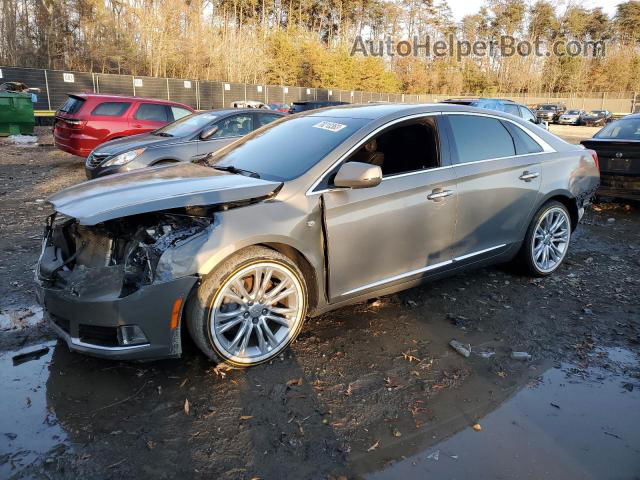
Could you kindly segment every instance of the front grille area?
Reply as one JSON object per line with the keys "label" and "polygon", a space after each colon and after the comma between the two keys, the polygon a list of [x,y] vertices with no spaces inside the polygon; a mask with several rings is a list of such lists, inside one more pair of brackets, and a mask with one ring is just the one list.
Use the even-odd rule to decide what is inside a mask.
{"label": "front grille area", "polygon": [[79,324],[79,338],[81,342],[89,344],[110,347],[114,347],[118,346],[117,329],[116,327],[107,327]]}
{"label": "front grille area", "polygon": [[105,159],[109,157],[109,155],[105,154],[98,154],[93,152],[87,157],[86,164],[89,168],[94,168],[100,165]]}

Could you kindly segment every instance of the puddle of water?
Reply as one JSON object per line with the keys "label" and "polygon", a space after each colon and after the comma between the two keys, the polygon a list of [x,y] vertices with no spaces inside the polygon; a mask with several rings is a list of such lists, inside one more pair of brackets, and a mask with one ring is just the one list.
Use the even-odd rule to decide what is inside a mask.
{"label": "puddle of water", "polygon": [[0,331],[13,330],[17,330],[37,325],[43,320],[43,309],[39,306],[34,305],[27,307],[23,307],[15,309],[5,309],[0,312]]}
{"label": "puddle of water", "polygon": [[[538,386],[525,388],[480,421],[482,429],[479,433],[469,427],[440,443],[418,454],[397,462],[386,469],[369,475],[368,479],[445,478],[453,479],[472,478],[516,478],[520,480],[545,478],[582,479],[637,479],[640,469],[640,385],[639,379],[596,368],[590,369],[587,375],[576,376],[568,374],[574,365],[564,364],[561,369],[547,370]],[[633,353],[623,349],[608,349],[604,351],[612,361],[630,365],[638,360]],[[627,382],[635,386],[631,392],[622,387]]]}
{"label": "puddle of water", "polygon": [[[66,436],[62,428],[58,425],[55,415],[47,409],[46,382],[49,376],[49,366],[56,342],[51,341],[38,345],[34,345],[15,351],[1,353],[0,359],[0,403],[2,407],[0,413],[0,478],[7,478],[32,462],[55,446],[64,442]],[[49,351],[39,358],[14,366],[12,358],[17,355],[48,347]]]}

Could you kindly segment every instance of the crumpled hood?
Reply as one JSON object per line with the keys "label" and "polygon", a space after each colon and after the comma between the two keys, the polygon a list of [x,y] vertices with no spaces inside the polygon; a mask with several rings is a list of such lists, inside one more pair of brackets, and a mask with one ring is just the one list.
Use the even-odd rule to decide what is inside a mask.
{"label": "crumpled hood", "polygon": [[92,225],[112,219],[150,212],[189,206],[205,206],[265,197],[280,187],[281,183],[264,180],[216,170],[209,167],[187,163],[181,163],[174,165],[141,169],[136,171],[108,176],[85,182],[65,189],[50,197],[48,201],[56,211],[77,219],[82,225]]}

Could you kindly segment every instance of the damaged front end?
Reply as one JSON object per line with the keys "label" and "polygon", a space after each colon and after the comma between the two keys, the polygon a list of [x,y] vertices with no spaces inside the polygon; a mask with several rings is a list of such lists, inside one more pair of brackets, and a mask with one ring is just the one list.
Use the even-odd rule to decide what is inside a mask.
{"label": "damaged front end", "polygon": [[[48,218],[41,257],[38,270],[38,279],[45,285],[65,290],[72,296],[113,296],[124,297],[156,281],[167,281],[177,276],[187,274],[184,262],[177,265],[175,255],[171,258],[172,262],[160,262],[166,251],[179,249],[186,242],[197,241],[197,237],[202,237],[212,223],[211,218],[189,216],[185,214],[155,213],[112,220],[95,226],[80,225],[75,219],[57,219],[55,213]],[[189,264],[191,258],[184,258]]]}
{"label": "damaged front end", "polygon": [[129,349],[150,349],[142,356],[151,358],[177,356],[181,353],[179,318],[188,294],[197,280],[194,255],[206,240],[215,223],[213,212],[203,208],[187,209],[162,212],[156,212],[115,219],[91,226],[83,225],[75,219],[56,214],[51,215],[47,221],[41,254],[37,270],[40,298],[59,334],[64,337],[71,348],[97,354],[130,358],[127,354]]}

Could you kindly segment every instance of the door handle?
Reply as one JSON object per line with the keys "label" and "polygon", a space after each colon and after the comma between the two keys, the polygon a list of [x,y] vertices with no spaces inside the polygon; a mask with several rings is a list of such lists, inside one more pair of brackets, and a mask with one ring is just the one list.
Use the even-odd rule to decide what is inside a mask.
{"label": "door handle", "polygon": [[427,195],[427,199],[430,200],[437,201],[440,199],[453,195],[454,192],[451,190],[440,190],[436,191],[434,190],[431,194]]}
{"label": "door handle", "polygon": [[524,171],[522,175],[518,178],[521,180],[528,182],[538,177],[540,173],[534,172],[532,172]]}

